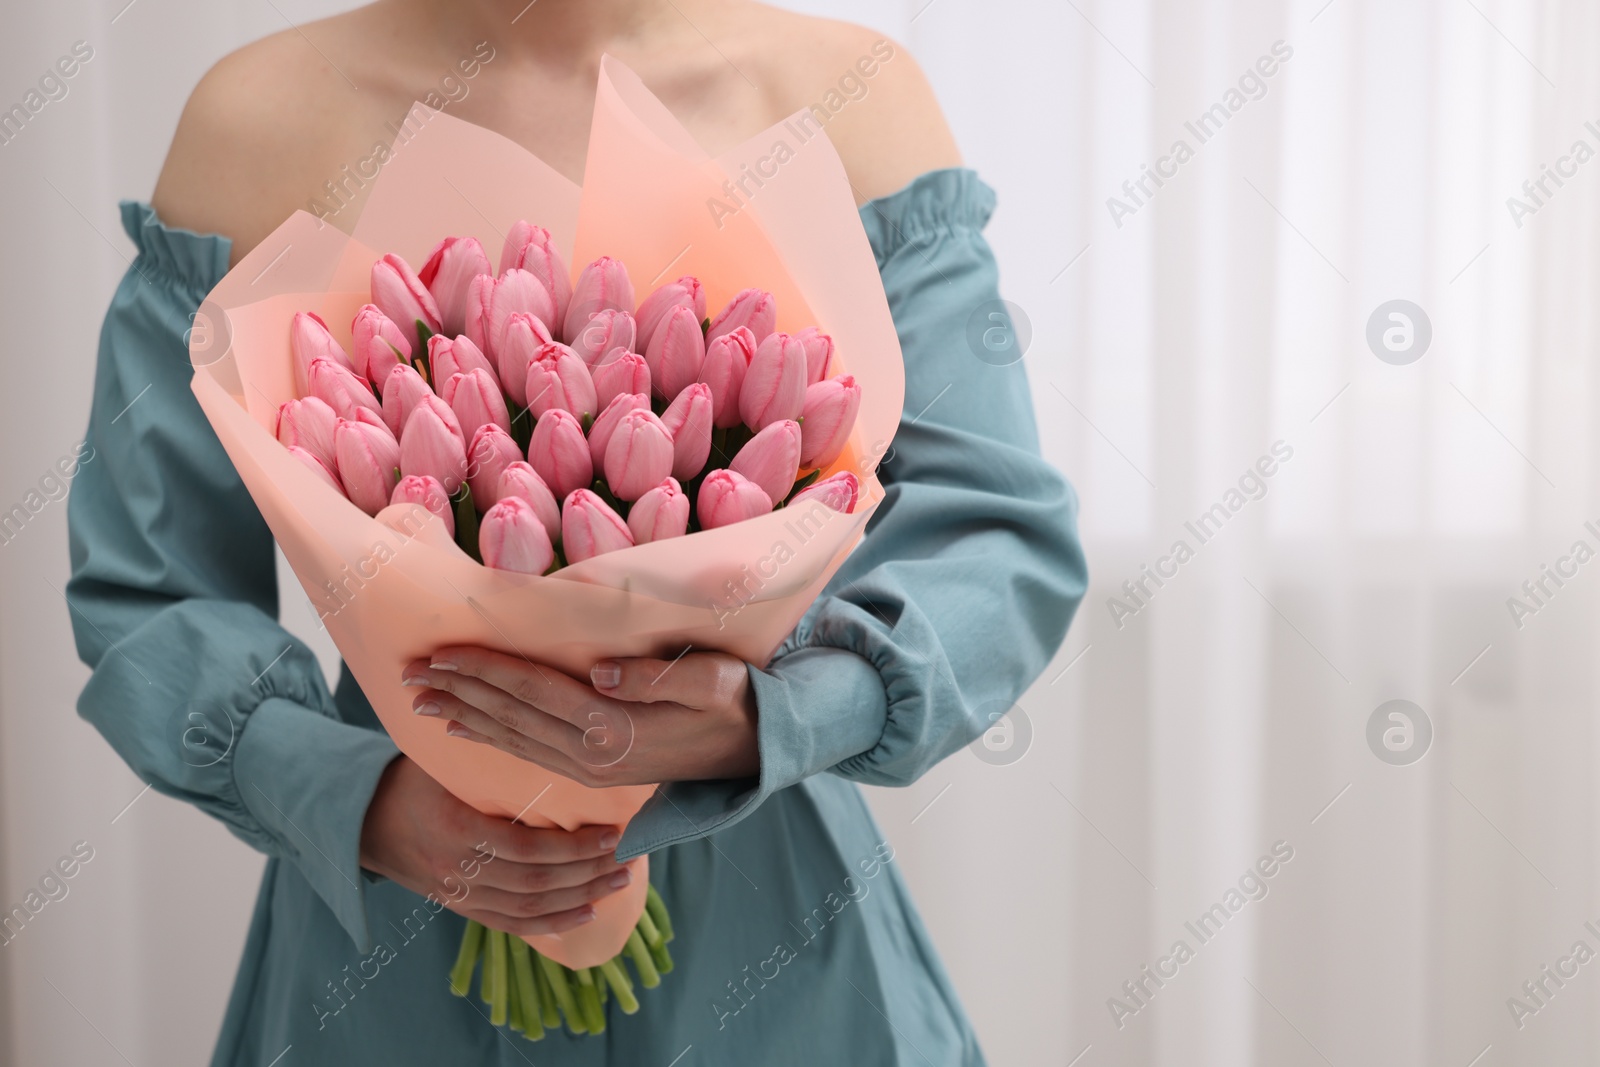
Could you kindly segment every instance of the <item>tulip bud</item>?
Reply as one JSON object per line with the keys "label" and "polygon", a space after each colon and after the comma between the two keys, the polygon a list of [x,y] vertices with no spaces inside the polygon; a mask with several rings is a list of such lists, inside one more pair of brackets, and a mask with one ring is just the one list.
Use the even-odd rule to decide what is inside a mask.
{"label": "tulip bud", "polygon": [[782,420],[768,425],[742,447],[729,464],[729,468],[759,485],[774,503],[783,501],[792,490],[797,477],[802,444],[802,432],[799,424],[791,420]]}
{"label": "tulip bud", "polygon": [[499,379],[519,410],[528,407],[526,385],[529,368],[537,357],[541,348],[552,341],[548,328],[537,317],[524,313],[514,313],[509,318],[501,338],[498,355]]}
{"label": "tulip bud", "polygon": [[550,569],[555,559],[554,549],[547,531],[527,502],[515,497],[509,497],[492,505],[483,516],[479,533],[479,548],[484,564],[495,569],[542,575]]}
{"label": "tulip bud", "polygon": [[353,320],[352,329],[355,369],[357,374],[365,378],[381,393],[388,376],[395,366],[409,362],[414,347],[404,332],[375,305],[367,304],[360,309]]}
{"label": "tulip bud", "polygon": [[660,419],[673,439],[674,457],[672,471],[674,477],[687,481],[701,473],[705,468],[712,442],[712,394],[709,386],[704,383],[696,382],[684,388],[667,408]]}
{"label": "tulip bud", "polygon": [[461,427],[464,439],[470,441],[482,425],[492,425],[509,432],[511,423],[508,410],[498,384],[489,372],[480,367],[465,374],[456,374],[446,381],[442,397],[456,415]]}
{"label": "tulip bud", "polygon": [[596,419],[590,429],[588,440],[594,469],[603,469],[606,452],[611,437],[624,416],[635,410],[650,411],[649,397],[642,394],[619,394],[606,407]]}
{"label": "tulip bud", "polygon": [[633,393],[650,394],[650,374],[647,362],[642,355],[614,348],[601,362],[591,368],[596,392],[596,407],[603,412],[616,396]]}
{"label": "tulip bud", "polygon": [[444,383],[457,374],[465,374],[475,369],[482,369],[494,379],[494,367],[476,344],[464,335],[453,337],[438,333],[429,339],[427,348],[431,381],[436,391],[442,393]]}
{"label": "tulip bud", "polygon": [[671,309],[678,306],[686,307],[694,314],[696,324],[706,319],[706,298],[702,285],[696,277],[686,275],[655,290],[640,304],[635,314],[638,331],[638,342],[641,348],[647,347],[655,332]]}
{"label": "tulip bud", "polygon": [[603,470],[612,495],[623,501],[634,501],[670,475],[673,462],[673,447],[671,435],[651,411],[635,410],[623,416],[607,443]]}
{"label": "tulip bud", "polygon": [[860,484],[856,476],[850,471],[841,471],[829,477],[823,479],[800,491],[786,504],[786,509],[792,509],[812,501],[817,501],[838,512],[848,514],[853,511],[858,497]]}
{"label": "tulip bud", "polygon": [[400,438],[400,467],[402,475],[427,475],[437,479],[451,497],[458,491],[466,475],[467,463],[464,444],[453,414],[437,397],[429,396],[409,416]]}
{"label": "tulip bud", "polygon": [[448,534],[453,538],[455,530],[454,510],[442,484],[434,477],[422,475],[411,475],[400,479],[391,495],[390,504],[412,504],[421,506],[441,519]]}
{"label": "tulip bud", "polygon": [[564,321],[563,336],[569,340],[576,338],[592,316],[598,312],[609,308],[631,312],[635,304],[633,286],[621,261],[603,255],[584,268],[573,290],[573,294]]}
{"label": "tulip bud", "polygon": [[531,315],[548,327],[554,314],[554,303],[541,281],[529,271],[513,268],[499,278],[486,283],[475,279],[469,295],[466,324],[467,335],[486,353],[497,356],[511,316],[519,313]]}
{"label": "tulip bud", "polygon": [[381,408],[369,386],[344,364],[333,360],[320,358],[312,361],[308,373],[308,392],[325,403],[341,418],[354,418],[353,411],[357,406],[365,407],[381,415]]}
{"label": "tulip bud", "polygon": [[406,417],[406,421],[402,425],[402,432],[399,436],[403,439],[406,428],[416,411],[426,408],[432,410],[449,430],[465,442],[466,438],[459,420],[447,402],[430,392],[419,398],[416,407]]}
{"label": "tulip bud", "polygon": [[669,399],[677,396],[683,388],[697,379],[705,358],[704,340],[699,323],[691,309],[679,306],[669,310],[649,343],[645,356],[651,372],[651,380],[658,396]]}
{"label": "tulip bud", "polygon": [[852,375],[844,375],[812,384],[807,389],[801,422],[802,434],[801,465],[807,469],[825,467],[834,462],[843,450],[853,428],[860,408],[861,389]]}
{"label": "tulip bud", "polygon": [[773,507],[772,499],[761,488],[738,473],[730,470],[717,470],[708,475],[701,485],[698,496],[696,510],[701,527],[708,530],[769,513]]}
{"label": "tulip bud", "polygon": [[564,496],[591,483],[594,472],[593,460],[579,420],[564,409],[554,408],[539,417],[535,424],[529,448],[528,460],[538,474],[557,496]]}
{"label": "tulip bud", "polygon": [[802,413],[805,399],[807,366],[804,349],[792,336],[775,332],[758,345],[741,389],[739,408],[742,421],[753,429],[760,430],[776,421],[798,419]]}
{"label": "tulip bud", "polygon": [[588,366],[568,346],[558,343],[542,346],[535,360],[528,368],[525,386],[528,407],[537,418],[554,409],[564,410],[578,417],[581,423],[591,420],[597,412],[596,391]]}
{"label": "tulip bud", "polygon": [[398,438],[408,418],[425,397],[435,395],[420,374],[408,364],[402,364],[392,370],[385,382],[381,410],[385,423]]}
{"label": "tulip bud", "polygon": [[698,379],[708,385],[712,391],[713,423],[716,427],[726,429],[740,424],[740,395],[752,359],[757,347],[753,334],[746,328],[739,327],[709,343]]}
{"label": "tulip bud", "polygon": [[628,312],[615,309],[605,309],[597,313],[585,324],[571,343],[572,348],[588,366],[593,367],[607,354],[617,348],[633,350],[635,345],[636,327],[634,319]]}
{"label": "tulip bud", "polygon": [[598,555],[632,546],[634,542],[629,526],[599,496],[587,489],[578,489],[566,497],[562,512],[562,544],[568,563],[577,563]]}
{"label": "tulip bud", "polygon": [[502,251],[499,270],[502,274],[513,268],[527,270],[537,277],[552,297],[555,315],[546,324],[553,327],[563,323],[572,295],[572,285],[567,266],[555,247],[549,230],[518,220],[507,234]]}
{"label": "tulip bud", "polygon": [[776,329],[776,308],[775,301],[771,294],[763,290],[751,288],[739,292],[710,323],[706,336],[707,343],[741,326],[747,327],[752,333],[758,345]]}
{"label": "tulip bud", "polygon": [[350,500],[369,515],[375,515],[387,505],[398,476],[400,448],[398,443],[385,427],[362,422],[341,419],[336,423],[335,444],[338,475]]}
{"label": "tulip bud", "polygon": [[322,318],[314,313],[298,311],[292,318],[290,341],[297,391],[303,394],[309,391],[309,375],[311,363],[318,359],[331,360],[360,377],[360,369],[331,334]]}
{"label": "tulip bud", "polygon": [[676,479],[670,477],[644,494],[630,507],[627,523],[636,545],[685,535],[691,503]]}
{"label": "tulip bud", "polygon": [[498,501],[500,477],[507,467],[523,459],[521,450],[505,429],[493,423],[485,423],[476,430],[467,449],[467,464],[466,478],[471,489],[475,506],[484,510]]}
{"label": "tulip bud", "polygon": [[315,396],[308,396],[286,402],[280,406],[275,429],[277,440],[285,446],[299,446],[312,454],[329,468],[335,466],[334,433],[338,417],[330,406]]}
{"label": "tulip bud", "polygon": [[835,345],[830,335],[821,332],[813,325],[794,335],[806,353],[808,385],[822,381],[826,376],[834,355]]}
{"label": "tulip bud", "polygon": [[309,451],[299,446],[288,446],[288,453],[309,469],[328,485],[343,495],[345,491],[334,473]]}
{"label": "tulip bud", "polygon": [[496,502],[512,497],[517,497],[529,503],[545,527],[552,542],[559,541],[561,534],[561,522],[559,505],[552,491],[531,465],[524,461],[510,463],[501,473],[493,496]]}
{"label": "tulip bud", "polygon": [[475,277],[493,274],[492,267],[480,242],[474,237],[446,237],[434,249],[418,275],[419,280],[426,286],[435,299],[443,332],[453,335],[464,332],[470,285]]}
{"label": "tulip bud", "polygon": [[371,288],[372,302],[410,337],[415,330],[416,322],[421,321],[433,333],[438,333],[441,327],[437,302],[406,261],[390,252],[374,264],[371,273]]}

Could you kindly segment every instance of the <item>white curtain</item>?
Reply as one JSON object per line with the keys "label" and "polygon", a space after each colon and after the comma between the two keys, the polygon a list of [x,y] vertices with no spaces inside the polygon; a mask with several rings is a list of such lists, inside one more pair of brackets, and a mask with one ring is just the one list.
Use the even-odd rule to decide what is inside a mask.
{"label": "white curtain", "polygon": [[[1069,0],[790,0],[785,7],[868,23],[908,45],[929,73],[968,160],[1001,194],[990,236],[1002,263],[1003,293],[1032,324],[1027,359],[1044,450],[1078,486],[1092,587],[1060,657],[975,753],[960,753],[904,792],[873,791],[871,799],[994,1064],[1574,1065],[1600,1057],[1600,965],[1573,956],[1577,941],[1600,953],[1596,871],[1594,665],[1600,568],[1595,494],[1595,290],[1600,91],[1592,55],[1600,14],[1588,3],[1487,0],[1220,2]],[[73,656],[64,601],[64,507],[54,502],[0,550],[0,903],[13,904],[80,840],[95,850],[68,889],[0,953],[0,1060],[22,1064],[198,1063],[210,1052],[261,862],[204,816],[142,788],[71,707],[85,675]],[[0,511],[22,498],[82,434],[99,315],[130,251],[114,219],[118,196],[147,196],[187,91],[223,52],[284,25],[272,3],[81,0],[3,15],[0,104],[7,107],[81,39],[95,54],[21,137],[0,146],[0,290],[9,295],[6,417],[0,419]],[[276,4],[298,22],[344,6],[319,0]],[[1412,349],[1385,349],[1381,333],[1410,323]]]}

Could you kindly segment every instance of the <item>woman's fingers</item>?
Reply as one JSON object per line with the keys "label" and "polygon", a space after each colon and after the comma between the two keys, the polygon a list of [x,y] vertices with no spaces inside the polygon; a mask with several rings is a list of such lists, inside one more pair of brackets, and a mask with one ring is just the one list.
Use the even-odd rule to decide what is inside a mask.
{"label": "woman's fingers", "polygon": [[503,859],[515,864],[560,864],[611,856],[620,840],[620,831],[616,826],[602,825],[587,826],[574,830],[529,827],[509,820],[484,816],[484,821],[490,825],[484,835],[495,859]]}
{"label": "woman's fingers", "polygon": [[452,736],[491,745],[518,757],[576,779],[579,760],[575,756],[583,750],[584,734],[573,727],[536,711],[528,710],[526,719],[517,726],[508,726],[458,697],[444,693],[429,693],[418,699],[418,713],[439,716],[449,720],[446,729]]}
{"label": "woman's fingers", "polygon": [[450,692],[482,691],[454,683],[475,680],[509,696],[514,702],[534,707],[571,723],[579,722],[585,704],[594,701],[594,694],[588,687],[557,670],[520,658],[481,648],[447,647],[437,651],[429,662],[417,661],[408,667],[404,675],[406,685],[422,684]]}
{"label": "woman's fingers", "polygon": [[590,679],[595,689],[604,696],[626,701],[649,703],[667,701],[698,709],[721,706],[735,699],[748,678],[745,662],[723,653],[691,652],[671,660],[644,658],[618,658],[602,660],[591,669]]}
{"label": "woman's fingers", "polygon": [[[624,867],[596,873],[592,864],[580,872],[575,866],[564,870],[545,868],[537,878],[529,877],[530,871],[517,872],[510,880],[524,883],[543,882],[547,878],[562,880],[536,892],[485,884],[474,884],[464,897],[458,898],[457,905],[468,905],[515,918],[533,918],[572,909],[619,891],[632,881],[631,871]],[[487,868],[481,882],[485,882],[489,872]]]}
{"label": "woman's fingers", "polygon": [[521,918],[488,911],[469,908],[453,910],[490,928],[522,937],[559,934],[593,921],[595,914],[591,906],[585,906],[534,918]]}

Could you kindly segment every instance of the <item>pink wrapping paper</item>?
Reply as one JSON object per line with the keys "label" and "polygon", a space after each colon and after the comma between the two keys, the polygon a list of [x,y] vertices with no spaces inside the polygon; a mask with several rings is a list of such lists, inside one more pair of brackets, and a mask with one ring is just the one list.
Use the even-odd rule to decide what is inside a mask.
{"label": "pink wrapping paper", "polygon": [[[299,211],[232,269],[203,304],[191,342],[194,393],[357,681],[399,748],[458,797],[482,811],[540,826],[624,825],[654,791],[652,785],[592,789],[496,750],[445,736],[442,721],[415,716],[400,674],[407,663],[444,645],[476,643],[584,677],[595,660],[610,656],[675,656],[686,647],[722,650],[764,665],[858,540],[883,491],[873,474],[899,423],[904,384],[900,349],[875,263],[840,161],[828,140],[802,111],[717,160],[709,157],[628,69],[607,56],[602,65],[582,189],[509,139],[416,104],[412,113],[418,133],[396,142],[350,237]],[[455,548],[436,519],[395,507],[371,519],[304,468],[273,437],[276,408],[295,395],[289,347],[289,319],[301,309],[319,312],[348,349],[351,317],[367,297],[371,263],[391,251],[417,266],[445,235],[475,235],[494,256],[507,229],[522,217],[550,229],[574,272],[603,253],[624,261],[641,299],[657,286],[687,273],[700,277],[713,310],[745,286],[764,287],[776,296],[780,331],[816,325],[836,338],[836,373],[853,373],[863,388],[862,410],[851,443],[824,475],[851,469],[863,480],[861,502],[850,516],[815,507],[781,510],[743,523],[603,555],[543,577],[488,570]],[[597,920],[564,935],[528,939],[539,951],[572,968],[595,965],[619,953],[643,907],[648,860],[639,858],[630,887],[599,902]],[[625,725],[612,724],[594,762],[609,763],[626,749]],[[789,149],[782,164],[772,163],[779,142]]]}

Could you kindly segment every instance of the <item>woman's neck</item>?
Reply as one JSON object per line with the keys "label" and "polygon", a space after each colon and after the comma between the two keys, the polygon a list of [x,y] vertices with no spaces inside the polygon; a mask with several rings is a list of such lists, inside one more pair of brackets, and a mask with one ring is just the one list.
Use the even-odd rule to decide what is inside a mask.
{"label": "woman's neck", "polygon": [[651,22],[668,16],[676,18],[673,0],[408,0],[422,9],[443,36],[467,35],[492,41],[497,51],[514,62],[522,58],[548,66],[563,65],[584,69],[592,67],[603,53],[647,28]]}

